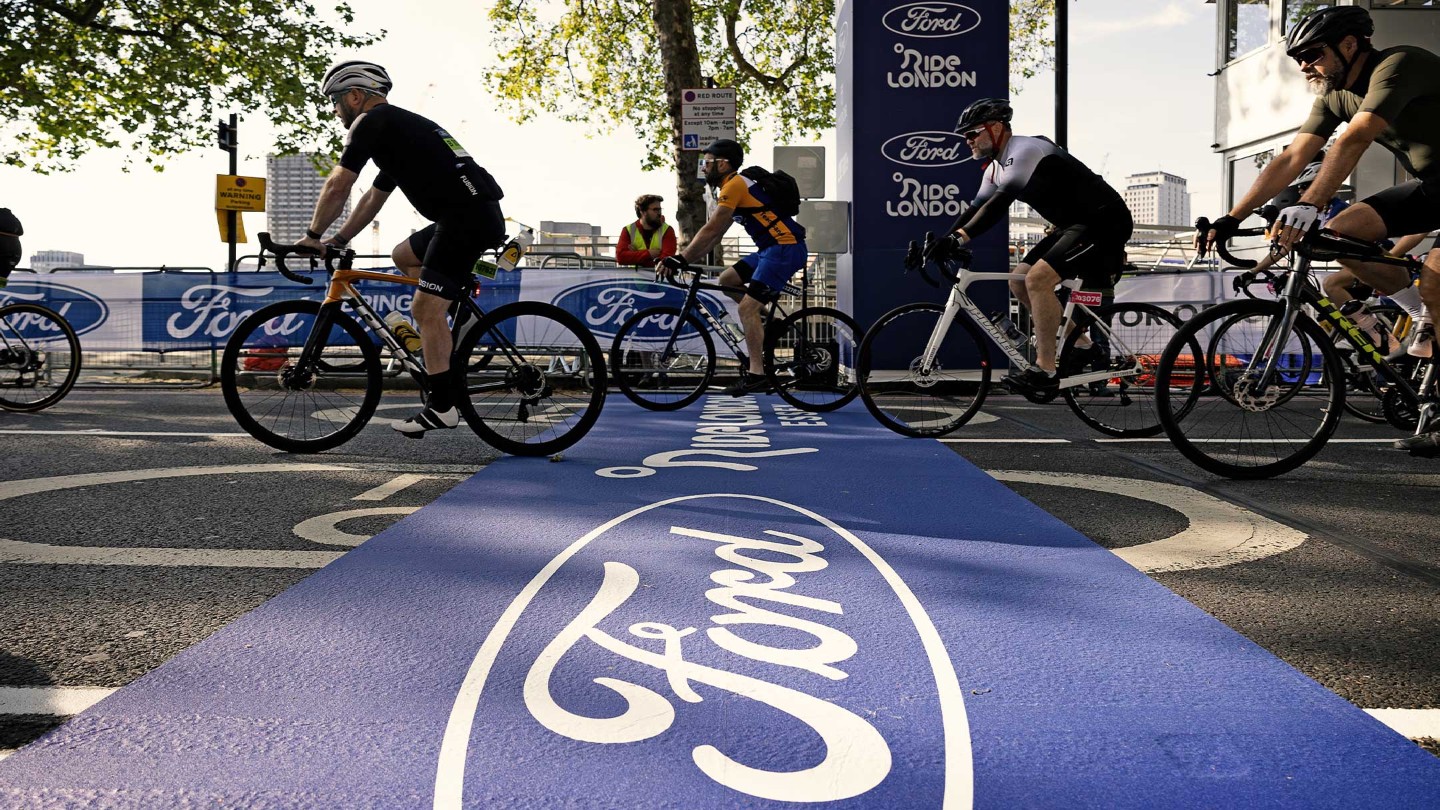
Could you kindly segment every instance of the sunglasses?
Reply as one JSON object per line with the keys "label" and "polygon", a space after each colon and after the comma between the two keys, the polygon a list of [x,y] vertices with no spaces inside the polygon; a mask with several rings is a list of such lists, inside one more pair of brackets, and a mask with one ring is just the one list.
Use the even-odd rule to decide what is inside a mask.
{"label": "sunglasses", "polygon": [[349,90],[330,94],[328,97],[333,107],[334,106],[338,106],[341,100],[348,94]]}
{"label": "sunglasses", "polygon": [[967,142],[973,141],[986,131],[985,127],[983,126],[974,129],[959,133]]}
{"label": "sunglasses", "polygon": [[1316,62],[1323,58],[1326,45],[1321,45],[1307,49],[1296,54],[1293,57],[1298,65],[1303,68]]}

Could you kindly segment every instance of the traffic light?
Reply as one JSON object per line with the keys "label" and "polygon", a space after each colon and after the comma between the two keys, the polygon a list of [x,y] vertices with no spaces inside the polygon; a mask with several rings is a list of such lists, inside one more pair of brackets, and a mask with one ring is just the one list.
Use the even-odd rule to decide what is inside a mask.
{"label": "traffic light", "polygon": [[227,121],[221,119],[218,123],[218,144],[220,148],[229,151],[233,151],[237,148],[238,144],[237,134],[235,128]]}

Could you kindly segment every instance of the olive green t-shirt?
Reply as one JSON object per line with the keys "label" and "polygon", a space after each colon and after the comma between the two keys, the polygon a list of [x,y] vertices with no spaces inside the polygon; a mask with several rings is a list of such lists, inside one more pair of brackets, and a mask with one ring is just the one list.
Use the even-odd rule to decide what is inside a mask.
{"label": "olive green t-shirt", "polygon": [[1361,112],[1369,112],[1385,120],[1388,126],[1375,140],[1395,154],[1410,173],[1421,179],[1440,179],[1440,56],[1418,47],[1399,46],[1371,52],[1352,89],[1332,91],[1316,99],[1309,118],[1299,132],[1328,137],[1342,121],[1348,122]]}

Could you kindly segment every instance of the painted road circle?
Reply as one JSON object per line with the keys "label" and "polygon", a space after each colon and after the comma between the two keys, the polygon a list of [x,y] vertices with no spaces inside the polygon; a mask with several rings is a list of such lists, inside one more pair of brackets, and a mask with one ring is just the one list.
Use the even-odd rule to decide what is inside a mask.
{"label": "painted road circle", "polygon": [[1130,497],[1168,507],[1184,515],[1190,523],[1187,529],[1169,537],[1111,551],[1144,573],[1162,573],[1220,567],[1258,560],[1294,549],[1309,538],[1307,534],[1197,490],[1165,483],[1126,478],[1069,473],[1007,470],[995,470],[988,473],[1001,481],[1076,488]]}

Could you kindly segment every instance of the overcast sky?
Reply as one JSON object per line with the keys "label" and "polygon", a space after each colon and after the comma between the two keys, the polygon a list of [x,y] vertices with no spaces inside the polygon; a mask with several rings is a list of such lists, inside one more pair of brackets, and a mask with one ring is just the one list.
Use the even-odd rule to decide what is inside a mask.
{"label": "overcast sky", "polygon": [[[504,185],[506,215],[533,225],[543,220],[591,222],[614,234],[633,217],[631,202],[639,193],[657,192],[673,202],[675,185],[670,173],[640,171],[643,145],[631,132],[598,133],[590,127],[543,118],[518,126],[492,107],[478,77],[490,58],[484,14],[489,4],[443,0],[403,5],[387,0],[355,0],[357,29],[388,29],[387,40],[359,56],[386,64],[397,84],[390,100],[445,125]],[[1073,0],[1071,8],[1070,150],[1119,188],[1125,175],[1161,169],[1188,178],[1194,214],[1217,215],[1221,165],[1212,151],[1214,82],[1214,6],[1199,0]],[[24,222],[26,259],[36,250],[69,250],[84,253],[89,263],[123,266],[224,266],[225,247],[219,240],[213,208],[214,175],[227,169],[227,154],[214,148],[172,159],[162,174],[141,166],[126,174],[122,154],[97,151],[79,162],[72,173],[42,176],[0,167],[0,207],[11,207]],[[1016,132],[1053,135],[1053,74],[1044,72],[1014,92]],[[241,119],[241,174],[264,176],[270,129],[266,121]],[[379,216],[381,253],[424,223],[397,192]],[[760,136],[749,145],[757,163],[768,163],[772,142]],[[818,142],[828,147],[830,185],[834,189],[834,133]],[[264,228],[263,214],[246,214],[245,228],[252,235]],[[369,230],[355,242],[364,253],[372,248]],[[639,87],[636,92],[660,92],[655,87]],[[365,187],[374,168],[361,175]]]}

